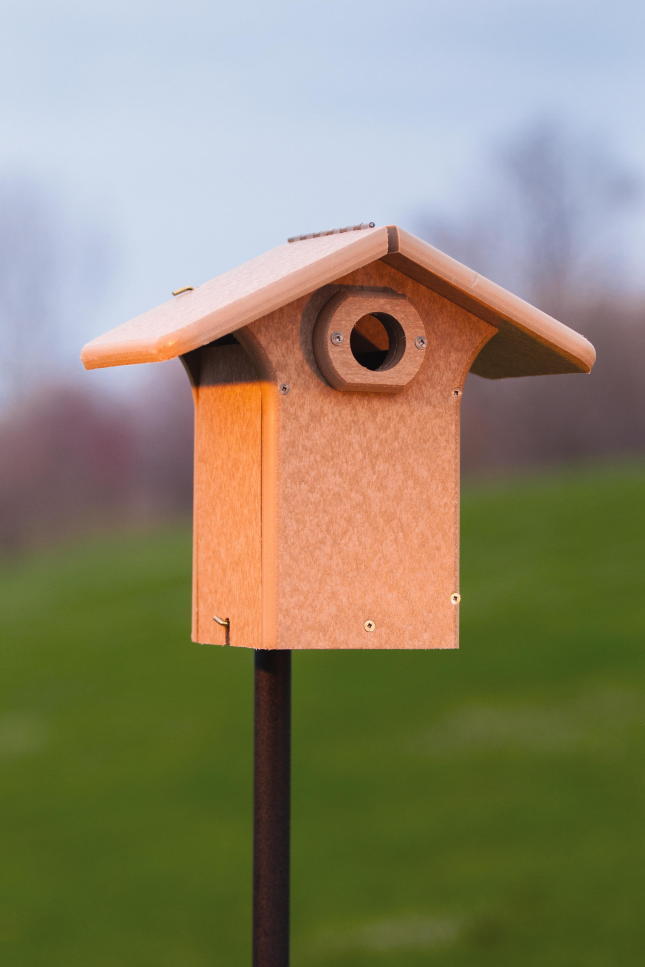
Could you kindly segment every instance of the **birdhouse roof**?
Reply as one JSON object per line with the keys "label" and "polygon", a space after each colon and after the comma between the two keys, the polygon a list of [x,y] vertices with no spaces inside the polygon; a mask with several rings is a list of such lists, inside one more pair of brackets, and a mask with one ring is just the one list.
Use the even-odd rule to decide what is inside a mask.
{"label": "birdhouse roof", "polygon": [[80,356],[87,369],[127,364],[160,361],[176,357],[236,331],[284,305],[369,264],[381,260],[499,329],[475,360],[471,370],[488,378],[573,372],[589,372],[596,358],[593,346],[578,333],[425,242],[394,226],[364,228],[292,241],[279,246],[195,288],[186,291],[93,340],[84,347]]}

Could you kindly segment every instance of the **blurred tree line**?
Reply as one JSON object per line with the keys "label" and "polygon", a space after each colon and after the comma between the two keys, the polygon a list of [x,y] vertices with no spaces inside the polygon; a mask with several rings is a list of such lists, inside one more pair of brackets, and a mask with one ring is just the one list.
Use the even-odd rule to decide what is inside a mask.
{"label": "blurred tree line", "polygon": [[[465,474],[504,472],[519,468],[642,453],[645,440],[645,411],[641,399],[641,368],[645,338],[645,293],[630,262],[629,220],[641,201],[641,185],[605,148],[553,124],[535,124],[496,149],[482,189],[464,198],[464,209],[448,216],[421,210],[412,229],[427,240],[587,335],[598,349],[598,361],[592,377],[568,376],[495,381],[470,376],[464,396],[462,454]],[[147,368],[135,401],[97,393],[94,383],[50,378],[66,310],[60,280],[71,273],[46,200],[26,184],[0,184],[0,314],[5,352],[0,388],[4,402],[0,415],[0,551],[8,552],[94,527],[144,523],[184,514],[190,509],[192,466],[192,405],[186,376],[177,362]],[[105,252],[84,243],[75,274],[95,279]]]}
{"label": "blurred tree line", "polygon": [[49,540],[67,538],[90,529],[124,525],[145,525],[167,516],[185,515],[190,506],[192,471],[192,402],[188,383],[179,363],[143,368],[136,400],[126,401],[106,388],[97,393],[97,382],[83,374],[78,356],[83,336],[74,333],[73,316],[91,319],[110,279],[111,251],[102,234],[72,224],[54,198],[31,180],[19,178],[0,179],[0,328],[3,352],[0,368],[0,555]]}
{"label": "blurred tree line", "polygon": [[491,170],[480,189],[464,199],[465,210],[449,217],[427,212],[418,220],[417,234],[586,335],[596,347],[598,358],[591,377],[567,375],[491,381],[470,376],[464,393],[462,432],[463,469],[467,473],[496,472],[599,458],[618,458],[643,453],[645,446],[645,409],[643,405],[641,363],[645,348],[645,290],[633,254],[635,246],[629,231],[642,204],[642,183],[611,154],[604,143],[547,121],[531,125],[494,150]]}

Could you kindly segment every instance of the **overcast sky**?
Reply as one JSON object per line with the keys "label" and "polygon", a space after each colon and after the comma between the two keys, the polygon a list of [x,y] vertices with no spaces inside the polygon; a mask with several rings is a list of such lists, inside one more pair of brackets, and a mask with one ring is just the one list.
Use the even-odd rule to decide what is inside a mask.
{"label": "overcast sky", "polygon": [[180,3],[2,0],[0,30],[0,177],[25,173],[60,199],[69,234],[94,225],[110,240],[115,259],[113,281],[86,319],[70,322],[70,331],[85,339],[165,299],[174,286],[203,281],[283,240],[289,235],[369,219],[411,225],[421,208],[454,205],[485,163],[493,142],[534,118],[549,116],[605,136],[617,155],[645,177],[645,3],[635,2],[594,3],[590,0],[353,0],[243,0],[224,4],[186,0]]}

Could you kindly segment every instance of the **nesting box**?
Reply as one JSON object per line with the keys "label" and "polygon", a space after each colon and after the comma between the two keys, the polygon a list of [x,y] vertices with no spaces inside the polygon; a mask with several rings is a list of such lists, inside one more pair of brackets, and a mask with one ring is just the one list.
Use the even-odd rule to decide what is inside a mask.
{"label": "nesting box", "polygon": [[195,408],[193,598],[193,639],[199,642],[266,649],[451,648],[458,646],[459,582],[459,426],[464,382],[469,371],[488,378],[591,371],[594,348],[580,335],[398,227],[359,226],[354,229],[297,238],[194,289],[183,290],[167,302],[87,344],[81,357],[88,368],[181,358],[192,385]]}

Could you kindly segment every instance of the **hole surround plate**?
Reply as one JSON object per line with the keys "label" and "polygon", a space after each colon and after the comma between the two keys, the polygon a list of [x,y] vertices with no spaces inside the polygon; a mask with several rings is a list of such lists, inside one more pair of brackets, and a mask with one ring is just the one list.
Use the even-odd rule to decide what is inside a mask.
{"label": "hole surround plate", "polygon": [[[382,392],[391,393],[400,391],[416,376],[428,352],[425,327],[419,314],[407,297],[398,293],[368,288],[360,290],[352,288],[339,291],[322,307],[315,324],[313,334],[314,355],[321,372],[330,385],[342,391]],[[370,316],[391,319],[393,323],[383,324],[385,329],[390,325],[390,346],[388,355],[378,368],[368,368],[357,359],[352,349],[352,334],[357,323]],[[417,340],[421,336],[425,341],[422,349],[417,347]],[[341,334],[342,338],[332,340],[332,334]]]}

